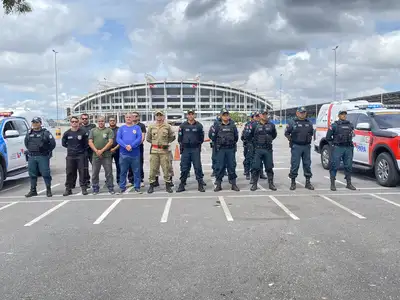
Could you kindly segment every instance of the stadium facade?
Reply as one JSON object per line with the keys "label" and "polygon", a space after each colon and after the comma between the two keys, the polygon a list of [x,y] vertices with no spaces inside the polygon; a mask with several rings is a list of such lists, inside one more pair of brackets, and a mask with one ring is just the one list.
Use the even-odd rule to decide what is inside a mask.
{"label": "stadium facade", "polygon": [[238,88],[216,83],[204,82],[193,80],[186,80],[182,81],[158,81],[134,84],[108,88],[88,95],[82,98],[66,111],[68,116],[87,113],[95,119],[95,116],[102,115],[107,117],[112,115],[117,117],[119,122],[124,122],[123,115],[127,112],[136,111],[140,113],[142,122],[154,120],[154,114],[156,110],[163,110],[169,120],[175,120],[184,119],[187,109],[195,109],[197,114],[197,119],[213,119],[220,112],[221,108],[225,107],[232,111],[247,113],[257,110],[266,109],[272,110],[272,103],[261,96],[255,93]]}

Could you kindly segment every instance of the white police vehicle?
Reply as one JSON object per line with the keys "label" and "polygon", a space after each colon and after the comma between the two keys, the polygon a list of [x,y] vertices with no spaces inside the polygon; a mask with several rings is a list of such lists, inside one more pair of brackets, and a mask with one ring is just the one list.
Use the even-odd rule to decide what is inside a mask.
{"label": "white police vehicle", "polygon": [[0,112],[0,189],[2,189],[4,182],[6,178],[21,174],[27,171],[27,163],[25,155],[26,148],[25,150],[24,140],[29,128],[28,122],[25,118],[12,116],[13,112]]}
{"label": "white police vehicle", "polygon": [[400,110],[398,105],[384,105],[381,103],[372,103],[365,100],[355,101],[347,101],[333,102],[322,106],[317,117],[314,135],[314,147],[315,151],[321,154],[321,163],[324,169],[329,169],[330,156],[331,150],[329,145],[325,138],[328,129],[331,125],[338,117],[338,112],[343,109],[347,111],[347,119],[355,126],[353,141],[354,147],[353,166],[374,171],[376,180],[380,185],[390,187],[396,186],[400,180]]}

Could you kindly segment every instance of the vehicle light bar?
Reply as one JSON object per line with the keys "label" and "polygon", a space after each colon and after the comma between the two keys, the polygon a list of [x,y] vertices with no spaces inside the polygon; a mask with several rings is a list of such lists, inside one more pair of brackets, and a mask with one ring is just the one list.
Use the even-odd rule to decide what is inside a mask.
{"label": "vehicle light bar", "polygon": [[0,112],[0,117],[9,117],[13,114],[12,110],[11,112]]}

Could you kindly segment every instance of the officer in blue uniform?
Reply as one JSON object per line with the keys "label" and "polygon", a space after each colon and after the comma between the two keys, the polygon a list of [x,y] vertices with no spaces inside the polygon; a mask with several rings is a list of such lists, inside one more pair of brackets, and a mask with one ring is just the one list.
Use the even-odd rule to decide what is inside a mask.
{"label": "officer in blue uniform", "polygon": [[41,127],[42,123],[41,119],[38,117],[34,117],[31,122],[31,127],[26,136],[24,142],[27,150],[28,162],[28,171],[31,185],[30,190],[25,196],[28,197],[37,196],[37,180],[39,173],[42,175],[46,186],[46,193],[47,197],[52,197],[51,184],[51,180],[52,180],[49,163],[52,152],[56,146],[55,139],[47,129]]}
{"label": "officer in blue uniform", "polygon": [[352,190],[356,190],[351,181],[352,164],[354,147],[353,143],[354,131],[354,126],[350,121],[346,120],[347,116],[347,110],[340,110],[338,115],[339,119],[332,124],[329,128],[326,135],[326,140],[331,143],[331,147],[330,176],[331,185],[330,189],[333,191],[336,191],[335,183],[337,171],[340,165],[340,161],[343,160],[345,178],[347,182],[346,188]]}
{"label": "officer in blue uniform", "polygon": [[314,188],[310,181],[312,176],[311,167],[311,145],[313,134],[313,125],[311,121],[306,118],[307,114],[305,107],[298,107],[296,114],[296,118],[286,126],[285,135],[289,142],[291,150],[291,166],[289,176],[291,179],[291,183],[290,190],[296,190],[296,179],[301,160],[303,163],[303,171],[306,179],[305,188],[310,190],[314,190]]}
{"label": "officer in blue uniform", "polygon": [[205,192],[204,188],[205,184],[203,178],[204,176],[202,168],[201,159],[201,151],[202,145],[204,141],[204,132],[203,125],[199,122],[195,120],[195,111],[190,109],[187,113],[187,121],[186,121],[180,125],[178,133],[178,142],[180,146],[181,160],[180,166],[181,170],[180,183],[177,192],[185,191],[185,187],[186,183],[190,170],[191,165],[192,163],[195,171],[196,180],[198,181],[198,191]]}
{"label": "officer in blue uniform", "polygon": [[249,120],[245,123],[244,128],[241,134],[241,139],[243,143],[243,151],[244,159],[243,163],[244,169],[244,176],[245,174],[247,180],[250,180],[251,158],[251,155],[253,151],[253,147],[252,143],[246,140],[245,137],[246,132],[248,129],[250,124],[254,121],[253,116],[254,118],[254,113],[250,113],[249,118]]}
{"label": "officer in blue uniform", "polygon": [[[212,159],[212,172],[211,177],[215,177],[216,173],[216,164],[215,153],[215,149],[213,141],[211,139],[210,144],[210,146],[212,150],[211,161]],[[220,116],[218,114],[215,119],[213,125],[216,126],[221,122]]]}
{"label": "officer in blue uniform", "polygon": [[277,133],[275,125],[269,120],[268,115],[268,111],[266,110],[260,114],[260,119],[257,123],[250,125],[247,138],[253,141],[254,149],[254,157],[252,165],[252,179],[251,186],[250,190],[253,191],[257,190],[257,185],[263,163],[266,171],[269,185],[269,189],[273,190],[277,190],[274,184],[273,159],[273,149],[272,144],[273,140],[277,137]]}
{"label": "officer in blue uniform", "polygon": [[216,186],[214,191],[217,192],[222,190],[221,184],[225,172],[225,168],[227,168],[229,182],[232,184],[231,189],[235,191],[240,191],[236,183],[237,174],[235,169],[237,164],[235,155],[236,153],[237,143],[239,139],[239,134],[235,122],[230,119],[228,110],[224,108],[221,111],[221,122],[211,126],[209,132],[209,137],[213,142],[215,148],[216,168]]}

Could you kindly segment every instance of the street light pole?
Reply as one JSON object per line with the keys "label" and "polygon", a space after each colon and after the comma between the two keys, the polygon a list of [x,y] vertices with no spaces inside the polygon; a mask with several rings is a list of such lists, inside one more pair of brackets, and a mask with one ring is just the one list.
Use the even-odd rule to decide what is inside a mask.
{"label": "street light pole", "polygon": [[282,127],[282,78],[283,74],[280,74],[280,88],[279,92],[280,106],[280,127]]}
{"label": "street light pole", "polygon": [[333,101],[336,101],[336,81],[337,73],[336,69],[337,61],[336,50],[337,50],[339,46],[337,46],[331,50],[335,51],[334,52],[334,90]]}
{"label": "street light pole", "polygon": [[58,128],[59,117],[58,100],[58,82],[57,65],[57,54],[58,52],[53,49],[52,51],[54,52],[54,56],[55,72],[55,76],[56,94],[56,114],[57,116],[56,125]]}

